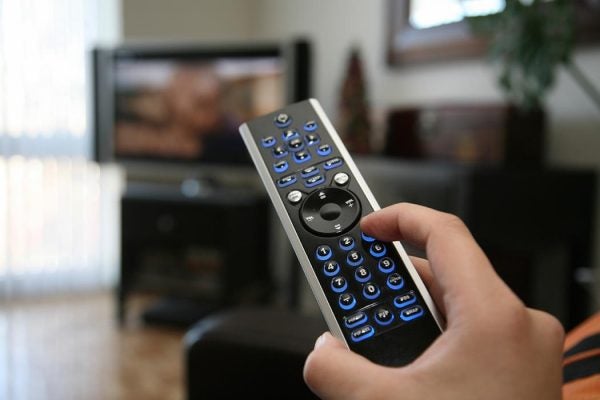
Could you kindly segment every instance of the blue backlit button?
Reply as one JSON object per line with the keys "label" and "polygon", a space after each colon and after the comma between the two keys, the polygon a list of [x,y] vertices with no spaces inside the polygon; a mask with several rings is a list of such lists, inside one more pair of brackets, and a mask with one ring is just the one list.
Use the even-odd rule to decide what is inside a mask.
{"label": "blue backlit button", "polygon": [[304,183],[307,188],[311,188],[323,183],[324,183],[325,180],[323,176],[319,175],[317,175],[307,179],[306,180]]}
{"label": "blue backlit button", "polygon": [[288,153],[287,149],[283,146],[278,146],[273,149],[273,153],[274,157],[279,158],[286,156]]}
{"label": "blue backlit button", "polygon": [[349,310],[353,308],[356,304],[356,300],[354,296],[352,294],[348,293],[344,293],[339,296],[338,303],[340,307],[344,310]]}
{"label": "blue backlit button", "polygon": [[378,298],[381,293],[379,287],[375,284],[371,282],[364,284],[363,291],[363,296],[368,299],[371,300]]}
{"label": "blue backlit button", "polygon": [[343,236],[339,241],[339,245],[342,250],[348,251],[353,249],[355,245],[355,242],[353,237],[349,236]]}
{"label": "blue backlit button", "polygon": [[331,146],[328,144],[321,144],[317,149],[317,153],[321,156],[326,156],[330,154],[331,154],[332,150]]}
{"label": "blue backlit button", "polygon": [[285,130],[282,134],[283,139],[286,141],[291,141],[292,139],[299,138],[299,132],[294,129],[287,129],[289,130]]}
{"label": "blue backlit button", "polygon": [[363,257],[361,253],[357,251],[350,251],[347,256],[347,260],[346,260],[349,265],[355,267],[359,265],[363,262]]}
{"label": "blue backlit button", "polygon": [[369,251],[373,257],[378,258],[382,257],[386,254],[387,250],[385,245],[383,243],[379,242],[373,242],[370,247]]}
{"label": "blue backlit button", "polygon": [[325,262],[324,267],[324,274],[329,277],[330,277],[334,276],[338,274],[340,270],[339,262],[332,260]]}
{"label": "blue backlit button", "polygon": [[310,153],[306,150],[305,151],[301,151],[294,153],[294,159],[296,163],[302,163],[306,162],[311,159],[311,157]]}
{"label": "blue backlit button", "polygon": [[400,313],[400,318],[405,321],[410,321],[420,317],[424,314],[424,312],[421,306],[417,305],[411,307],[403,309]]}
{"label": "blue backlit button", "polygon": [[280,113],[275,117],[274,122],[277,127],[282,128],[288,127],[291,123],[292,122],[292,118],[287,114],[283,113]]}
{"label": "blue backlit button", "polygon": [[283,160],[273,164],[273,168],[275,172],[280,173],[282,173],[288,170],[289,165],[288,165],[287,161]]}
{"label": "blue backlit button", "polygon": [[319,143],[320,139],[318,135],[315,133],[308,133],[305,138],[307,145],[311,146],[316,144]]}
{"label": "blue backlit button", "polygon": [[330,170],[334,168],[336,168],[342,165],[343,163],[342,159],[335,157],[337,158],[333,158],[324,162],[323,166],[326,170]]}
{"label": "blue backlit button", "polygon": [[365,325],[365,326],[358,328],[353,331],[352,331],[350,335],[353,342],[358,342],[362,341],[371,337],[375,334],[375,329],[370,325]]}
{"label": "blue backlit button", "polygon": [[394,318],[394,313],[391,311],[386,307],[380,307],[375,310],[374,314],[374,318],[377,323],[384,326],[388,325],[392,323]]}
{"label": "blue backlit button", "polygon": [[297,151],[301,150],[304,146],[304,142],[300,138],[296,138],[289,141],[288,146],[292,151]]}
{"label": "blue backlit button", "polygon": [[396,296],[393,301],[394,305],[398,308],[403,308],[413,304],[416,302],[416,297],[413,291]]}
{"label": "blue backlit button", "polygon": [[370,280],[371,276],[371,274],[369,270],[365,267],[361,266],[356,269],[355,274],[355,278],[358,282],[363,283],[364,283]]}
{"label": "blue backlit button", "polygon": [[307,178],[318,174],[319,172],[319,168],[315,166],[310,166],[301,170],[301,175],[303,178]]}
{"label": "blue backlit button", "polygon": [[344,323],[347,328],[353,328],[367,322],[367,316],[365,312],[359,311],[349,316],[344,318]]}
{"label": "blue backlit button", "polygon": [[295,175],[289,175],[282,178],[277,181],[278,186],[282,188],[289,186],[293,184],[297,181],[297,179]]}
{"label": "blue backlit button", "polygon": [[371,243],[375,241],[376,239],[362,232],[361,233],[361,238],[366,242]]}
{"label": "blue backlit button", "polygon": [[304,130],[307,132],[313,132],[318,128],[318,124],[313,120],[309,120],[311,121],[307,121],[304,125]]}
{"label": "blue backlit button", "polygon": [[387,278],[386,282],[388,287],[393,290],[397,290],[401,289],[404,285],[404,281],[401,275],[397,273],[391,273]]}
{"label": "blue backlit button", "polygon": [[390,258],[386,257],[379,260],[378,265],[379,270],[384,273],[389,273],[393,271],[395,267],[395,265],[394,261]]}
{"label": "blue backlit button", "polygon": [[345,278],[341,276],[337,276],[332,279],[331,283],[331,287],[333,291],[337,293],[341,293],[345,291],[346,290],[348,286],[347,282]]}
{"label": "blue backlit button", "polygon": [[276,142],[276,140],[273,136],[270,136],[262,138],[262,146],[266,148],[272,147]]}
{"label": "blue backlit button", "polygon": [[329,260],[332,256],[332,251],[330,247],[326,245],[319,245],[316,251],[316,255],[317,259],[321,261],[325,261]]}

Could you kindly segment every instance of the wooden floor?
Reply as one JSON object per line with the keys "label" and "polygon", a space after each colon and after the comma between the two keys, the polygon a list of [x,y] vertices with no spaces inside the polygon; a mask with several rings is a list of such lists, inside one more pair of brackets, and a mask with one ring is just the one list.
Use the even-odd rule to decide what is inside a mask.
{"label": "wooden floor", "polygon": [[147,327],[130,320],[123,329],[117,328],[114,321],[112,297],[110,293],[100,293],[32,301],[31,300],[0,304],[0,399],[12,400],[55,399],[65,400],[78,399],[159,399],[164,400],[183,399],[183,331]]}

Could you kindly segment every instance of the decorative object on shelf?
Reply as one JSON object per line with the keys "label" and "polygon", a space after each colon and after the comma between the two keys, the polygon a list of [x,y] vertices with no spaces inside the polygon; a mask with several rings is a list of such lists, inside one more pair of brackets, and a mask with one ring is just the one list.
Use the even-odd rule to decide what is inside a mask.
{"label": "decorative object on shelf", "polygon": [[370,116],[370,109],[367,96],[367,84],[364,75],[362,60],[359,50],[356,47],[352,49],[347,67],[346,74],[342,83],[341,92],[338,127],[345,144],[349,151],[356,154],[366,154],[371,152],[370,135],[372,127]]}
{"label": "decorative object on shelf", "polygon": [[575,63],[572,56],[575,42],[575,10],[573,2],[569,0],[544,1],[540,0],[507,0],[503,11],[496,14],[469,18],[470,23],[475,32],[488,35],[490,39],[488,50],[489,59],[498,65],[498,83],[513,104],[526,113],[533,112],[539,114],[544,107],[544,98],[555,82],[556,75],[560,67],[564,67],[600,110],[600,94],[583,72]]}

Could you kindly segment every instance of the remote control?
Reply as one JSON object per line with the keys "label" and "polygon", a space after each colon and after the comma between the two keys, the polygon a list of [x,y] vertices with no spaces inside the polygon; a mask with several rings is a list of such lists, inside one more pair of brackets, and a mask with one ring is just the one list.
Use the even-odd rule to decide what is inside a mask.
{"label": "remote control", "polygon": [[252,120],[240,126],[240,132],[297,256],[329,329],[352,350],[381,365],[394,366],[406,365],[419,356],[442,332],[442,319],[424,285],[405,251],[399,242],[388,243],[382,242],[361,232],[359,224],[360,218],[380,208],[352,159],[318,101],[311,99],[290,105],[276,112]]}

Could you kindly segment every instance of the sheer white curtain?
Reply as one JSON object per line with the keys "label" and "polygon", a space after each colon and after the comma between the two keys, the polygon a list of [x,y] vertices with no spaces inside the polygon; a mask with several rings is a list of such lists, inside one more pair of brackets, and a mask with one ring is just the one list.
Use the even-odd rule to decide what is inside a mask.
{"label": "sheer white curtain", "polygon": [[118,201],[120,186],[120,175],[114,168],[102,167],[87,160],[91,141],[87,107],[89,100],[88,64],[90,47],[98,38],[99,30],[98,23],[102,0],[0,0],[0,298],[102,287],[111,284],[114,279],[118,260]]}

